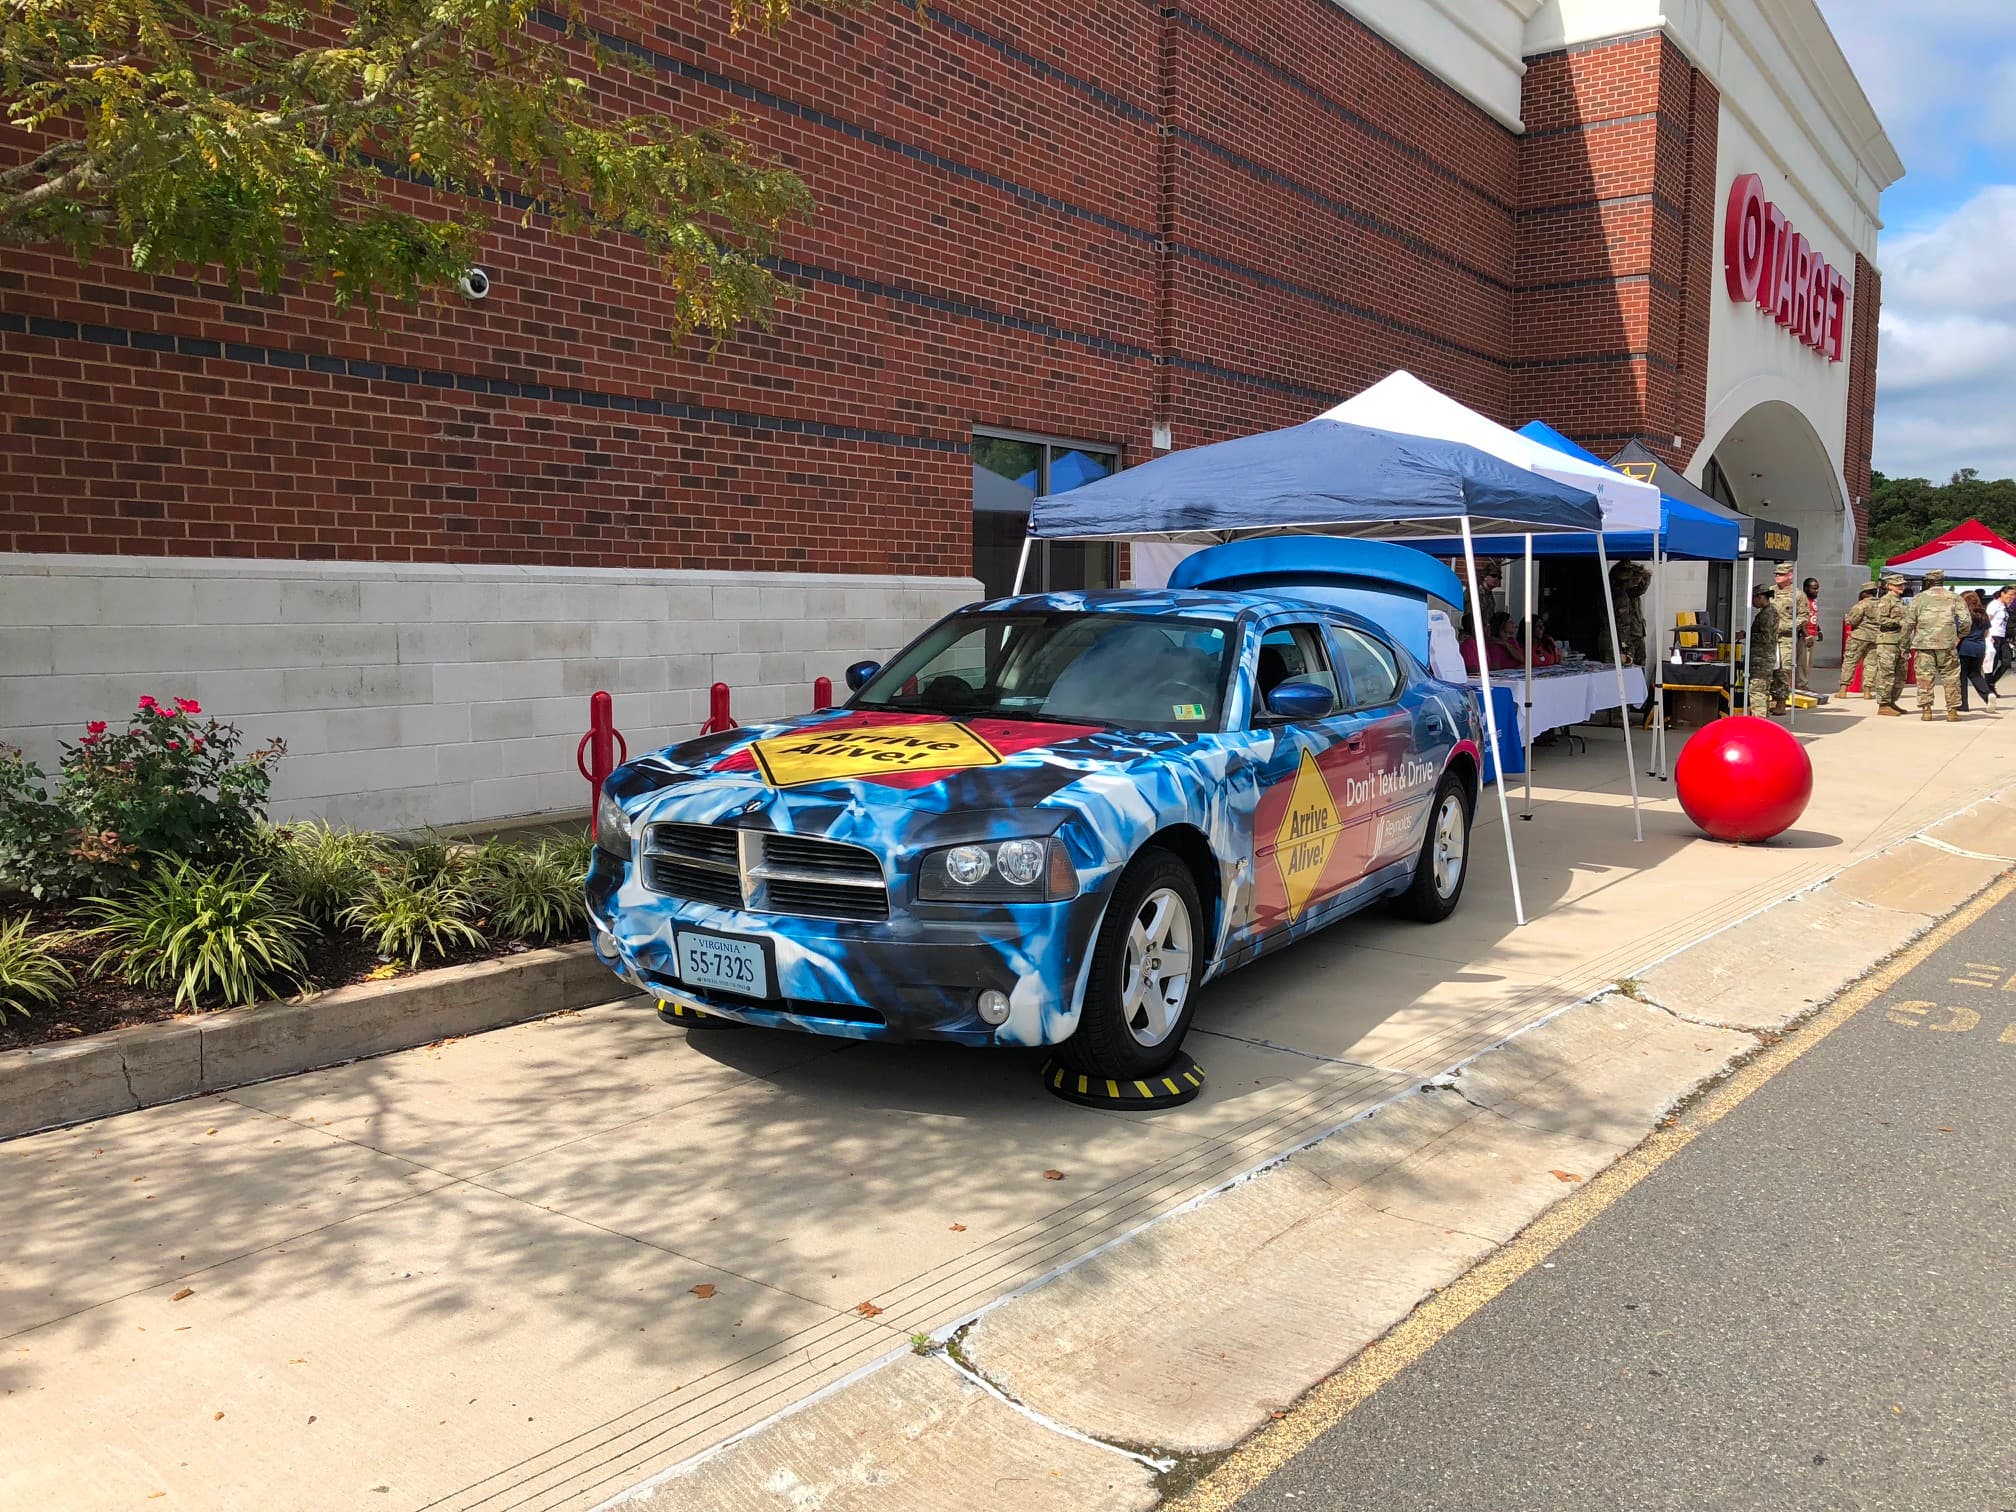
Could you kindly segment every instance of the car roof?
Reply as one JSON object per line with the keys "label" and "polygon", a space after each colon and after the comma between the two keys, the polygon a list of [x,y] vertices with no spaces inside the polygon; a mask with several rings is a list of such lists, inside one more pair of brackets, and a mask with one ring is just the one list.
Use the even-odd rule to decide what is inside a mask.
{"label": "car roof", "polygon": [[966,614],[1009,612],[1066,612],[1105,613],[1232,620],[1247,614],[1265,614],[1276,609],[1312,612],[1322,607],[1290,596],[1248,592],[1166,589],[1104,589],[1025,594],[967,606],[959,612]]}

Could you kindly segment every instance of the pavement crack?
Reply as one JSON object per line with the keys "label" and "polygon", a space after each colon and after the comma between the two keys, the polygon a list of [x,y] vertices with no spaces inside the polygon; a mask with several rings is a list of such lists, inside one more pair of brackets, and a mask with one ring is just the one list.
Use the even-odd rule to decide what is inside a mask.
{"label": "pavement crack", "polygon": [[964,1338],[971,1328],[970,1324],[957,1330],[935,1355],[963,1378],[1019,1415],[1048,1431],[1129,1459],[1160,1476],[1176,1468],[1178,1461],[1090,1435],[1061,1422],[1021,1401],[998,1383],[992,1380],[967,1357],[962,1347]]}
{"label": "pavement crack", "polygon": [[123,1054],[119,1058],[119,1064],[128,1094],[136,1111],[141,1107],[141,1101],[133,1083],[130,1066]]}

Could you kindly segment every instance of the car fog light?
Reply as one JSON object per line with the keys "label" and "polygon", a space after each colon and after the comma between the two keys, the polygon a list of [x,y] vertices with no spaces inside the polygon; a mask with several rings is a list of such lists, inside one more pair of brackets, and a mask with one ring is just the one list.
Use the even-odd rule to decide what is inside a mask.
{"label": "car fog light", "polygon": [[978,1000],[978,1013],[986,1024],[997,1026],[1007,1021],[1010,1011],[1010,1001],[1007,995],[997,990],[990,989],[981,993]]}
{"label": "car fog light", "polygon": [[1031,885],[1041,876],[1048,846],[1045,841],[1033,839],[1018,839],[1002,843],[995,852],[995,864],[1002,879],[1018,887]]}
{"label": "car fog light", "polygon": [[597,957],[605,961],[614,961],[618,955],[617,941],[611,933],[598,926],[593,932],[592,947]]}
{"label": "car fog light", "polygon": [[946,855],[947,873],[953,881],[966,886],[976,885],[987,877],[993,867],[985,847],[969,845],[953,848]]}

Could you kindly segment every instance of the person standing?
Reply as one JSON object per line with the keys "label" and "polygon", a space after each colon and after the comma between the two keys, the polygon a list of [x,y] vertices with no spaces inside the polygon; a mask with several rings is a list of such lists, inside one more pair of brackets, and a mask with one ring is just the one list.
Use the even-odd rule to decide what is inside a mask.
{"label": "person standing", "polygon": [[1792,674],[1796,666],[1796,632],[1803,617],[1799,611],[1793,587],[1793,570],[1789,563],[1780,563],[1774,577],[1773,603],[1778,625],[1778,655],[1770,686],[1772,715],[1784,715],[1789,707]]}
{"label": "person standing", "polygon": [[1770,689],[1774,675],[1775,658],[1779,641],[1777,612],[1773,604],[1773,589],[1760,584],[1753,591],[1753,613],[1748,632],[1745,669],[1748,713],[1763,718],[1770,714]]}
{"label": "person standing", "polygon": [[1898,702],[1903,684],[1904,627],[1907,610],[1902,596],[1906,581],[1902,574],[1888,573],[1883,578],[1883,591],[1867,611],[1863,623],[1871,632],[1870,669],[1864,678],[1879,703],[1878,715],[1886,717],[1902,717]]}
{"label": "person standing", "polygon": [[1989,597],[1986,606],[1989,619],[1989,652],[1985,662],[1988,677],[1991,685],[1999,685],[1999,680],[2009,664],[2009,613],[2012,600],[2016,600],[2016,588],[2005,586]]}
{"label": "person standing", "polygon": [[1960,671],[1960,712],[1969,712],[1969,688],[1980,695],[1984,712],[1993,712],[1995,695],[1993,686],[1984,674],[1984,661],[1988,653],[1989,617],[1981,593],[1968,589],[1960,595],[1969,619],[1969,627],[1961,634],[1955,649]]}
{"label": "person standing", "polygon": [[1860,696],[1871,699],[1876,695],[1871,685],[1873,668],[1864,665],[1873,647],[1873,636],[1866,624],[1869,611],[1878,592],[1877,585],[1872,583],[1862,586],[1855,604],[1851,606],[1845,617],[1849,632],[1845,648],[1840,684],[1843,697],[1855,696],[1847,691],[1860,670],[1865,678]]}
{"label": "person standing", "polygon": [[1650,582],[1649,570],[1641,563],[1634,561],[1620,561],[1611,567],[1610,574],[1617,633],[1617,646],[1613,655],[1618,664],[1626,666],[1642,665],[1645,657],[1646,627],[1642,598]]}
{"label": "person standing", "polygon": [[1924,588],[1907,609],[1904,625],[1905,639],[1912,653],[1917,689],[1917,705],[1921,721],[1933,720],[1933,678],[1938,678],[1946,720],[1955,723],[1960,719],[1960,668],[1955,648],[1960,637],[1971,628],[1971,620],[1962,601],[1944,587],[1944,570],[1930,569],[1924,575]]}
{"label": "person standing", "polygon": [[1820,633],[1817,609],[1819,583],[1817,579],[1809,576],[1803,580],[1799,602],[1800,619],[1797,640],[1797,676],[1795,686],[1809,691],[1813,689],[1812,672],[1815,650]]}

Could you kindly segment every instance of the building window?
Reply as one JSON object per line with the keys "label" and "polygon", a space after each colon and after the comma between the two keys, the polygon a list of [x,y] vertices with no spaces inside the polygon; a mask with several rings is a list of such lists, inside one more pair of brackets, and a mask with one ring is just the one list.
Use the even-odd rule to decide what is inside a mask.
{"label": "building window", "polygon": [[[1121,453],[1112,446],[976,428],[972,443],[974,503],[973,571],[990,599],[1012,592],[1032,502],[1038,497],[1065,492],[1118,470]],[[1034,542],[1023,585],[1025,592],[1115,587],[1118,552],[1116,542]]]}

